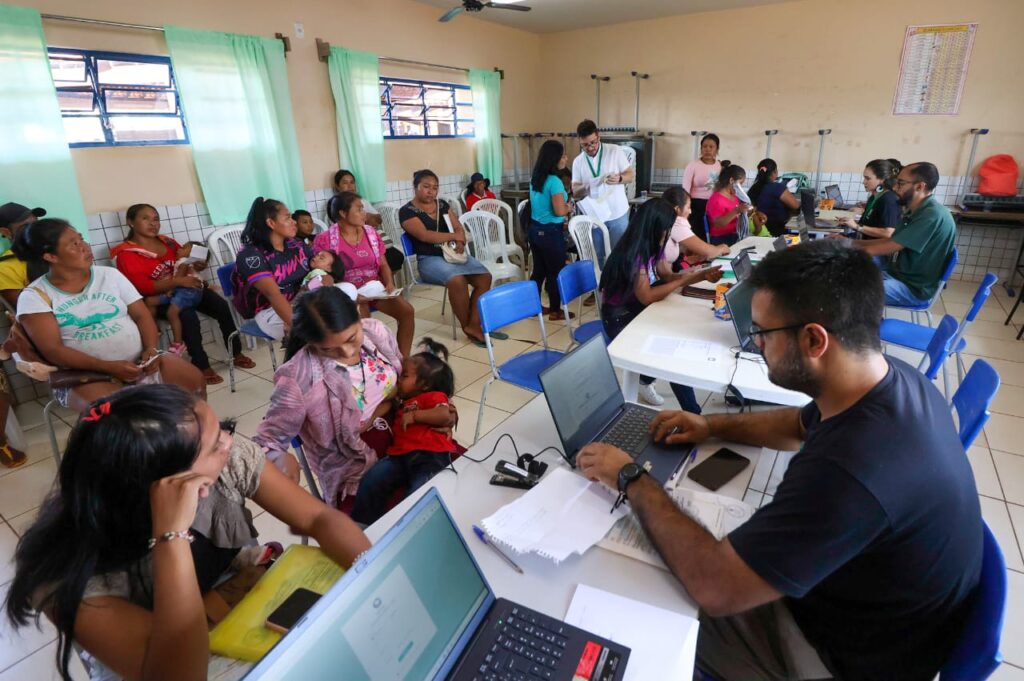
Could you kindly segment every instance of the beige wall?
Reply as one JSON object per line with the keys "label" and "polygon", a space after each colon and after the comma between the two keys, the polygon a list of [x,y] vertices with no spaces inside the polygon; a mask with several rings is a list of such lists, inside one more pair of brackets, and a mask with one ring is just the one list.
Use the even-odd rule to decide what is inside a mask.
{"label": "beige wall", "polygon": [[[594,113],[594,87],[590,73],[612,76],[601,97],[602,125],[633,125],[634,85],[630,70],[651,73],[642,85],[640,127],[668,133],[658,144],[657,167],[683,167],[692,157],[691,129],[715,130],[722,137],[722,156],[750,168],[764,155],[764,129],[780,129],[771,152],[783,169],[813,170],[818,153],[817,129],[832,128],[825,155],[824,170],[858,172],[873,157],[896,157],[903,161],[932,160],[944,175],[962,175],[970,147],[967,130],[986,126],[992,130],[979,149],[979,160],[993,153],[1011,153],[1024,160],[1024,92],[1020,71],[1024,62],[1024,43],[1018,34],[1024,25],[1024,2],[1017,0],[807,0],[785,4],[682,16],[542,36],[542,63],[557,66],[560,77],[542,81],[545,126],[571,131],[579,120]],[[906,25],[975,22],[979,24],[959,116],[892,116],[891,110]]]}
{"label": "beige wall", "polygon": [[[315,45],[317,36],[335,45],[370,51],[386,56],[464,67],[504,68],[502,113],[505,129],[527,129],[540,125],[530,101],[539,66],[539,36],[466,17],[445,25],[436,22],[440,10],[409,0],[304,0],[290,3],[261,0],[179,0],[173,3],[142,0],[129,4],[118,0],[21,0],[43,12],[152,25],[171,23],[191,28],[269,35],[280,32],[292,37],[292,50],[287,56],[291,93],[306,189],[327,187],[338,160],[334,107],[325,65],[317,60]],[[76,149],[72,151],[87,212],[119,210],[136,201],[171,204],[200,201],[202,197],[188,146]],[[389,180],[409,179],[414,169],[430,165],[441,175],[472,172],[475,161],[472,139],[430,141],[398,140],[385,142]],[[162,34],[43,21],[49,45],[166,55]],[[399,70],[383,64],[382,74],[414,76],[429,80],[466,82],[463,74],[434,70]],[[298,40],[294,35],[294,22],[303,22],[306,37]]]}

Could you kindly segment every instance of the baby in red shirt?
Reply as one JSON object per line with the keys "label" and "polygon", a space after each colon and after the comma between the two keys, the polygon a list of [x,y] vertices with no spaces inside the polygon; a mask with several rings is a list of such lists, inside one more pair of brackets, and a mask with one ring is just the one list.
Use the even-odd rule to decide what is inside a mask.
{"label": "baby in red shirt", "polygon": [[397,388],[399,403],[392,426],[393,441],[387,450],[387,456],[379,460],[362,478],[351,515],[358,523],[371,524],[386,512],[388,503],[395,490],[405,487],[408,493],[413,492],[450,464],[454,453],[463,451],[450,434],[458,419],[450,402],[454,391],[454,377],[451,367],[447,364],[448,348],[428,338],[422,338],[418,353],[405,360]]}

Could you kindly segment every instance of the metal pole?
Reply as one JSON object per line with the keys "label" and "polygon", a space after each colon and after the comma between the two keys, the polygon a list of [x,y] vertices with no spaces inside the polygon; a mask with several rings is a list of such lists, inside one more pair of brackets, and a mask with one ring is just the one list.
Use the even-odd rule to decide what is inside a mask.
{"label": "metal pole", "polygon": [[602,81],[606,82],[610,80],[610,76],[600,76],[596,74],[591,74],[591,77],[595,82],[596,109],[595,118],[597,126],[600,128],[600,84]]}
{"label": "metal pole", "polygon": [[970,185],[970,177],[981,135],[987,135],[990,129],[984,128],[974,128],[969,131],[973,136],[972,145],[965,173],[961,181],[957,199],[956,205],[962,206],[967,190]]}
{"label": "metal pole", "polygon": [[700,158],[700,144],[699,139],[703,136],[707,134],[706,130],[694,130],[690,133],[693,138],[693,160],[696,160]]}
{"label": "metal pole", "polygon": [[779,130],[775,129],[765,130],[764,133],[767,137],[766,147],[765,152],[765,158],[771,158],[771,150],[773,137],[778,134]]}
{"label": "metal pole", "polygon": [[815,181],[814,185],[815,199],[818,196],[821,172],[823,162],[824,146],[826,136],[832,133],[832,129],[818,129],[819,139],[819,150],[816,170],[815,175]]}
{"label": "metal pole", "polygon": [[634,131],[639,131],[640,96],[640,81],[649,78],[649,74],[641,74],[636,71],[630,71],[635,80],[635,108],[634,125],[633,127]]}
{"label": "metal pole", "polygon": [[110,21],[62,15],[58,15],[42,13],[40,18],[48,20],[60,21],[89,24],[120,28],[160,32],[164,32],[164,28],[157,26],[142,25],[123,22]]}

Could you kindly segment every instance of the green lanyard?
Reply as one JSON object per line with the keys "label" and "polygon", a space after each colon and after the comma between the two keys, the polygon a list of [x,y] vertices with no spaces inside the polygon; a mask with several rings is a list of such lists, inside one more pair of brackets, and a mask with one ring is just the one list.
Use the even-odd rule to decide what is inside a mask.
{"label": "green lanyard", "polygon": [[591,162],[590,155],[584,154],[589,168],[594,178],[598,177],[600,172],[603,154],[603,143],[600,148],[599,153],[597,159],[597,166],[596,170]]}
{"label": "green lanyard", "polygon": [[860,222],[862,224],[868,219],[872,212],[874,205],[881,194],[877,193],[871,195],[866,202],[865,209]]}

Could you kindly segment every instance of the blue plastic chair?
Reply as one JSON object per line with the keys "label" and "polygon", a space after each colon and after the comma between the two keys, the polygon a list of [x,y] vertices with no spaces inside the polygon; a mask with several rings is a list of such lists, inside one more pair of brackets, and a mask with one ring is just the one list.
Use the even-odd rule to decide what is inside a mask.
{"label": "blue plastic chair", "polygon": [[[557,278],[557,284],[562,304],[562,308],[572,340],[570,347],[575,343],[581,344],[598,334],[603,335],[606,345],[609,341],[604,333],[603,324],[600,319],[580,324],[577,328],[573,329],[569,308],[571,302],[585,295],[593,292],[597,297],[598,287],[593,261],[587,260],[579,260],[563,267]],[[582,304],[578,312],[582,316]],[[598,299],[597,306],[601,305]]]}
{"label": "blue plastic chair", "polygon": [[952,405],[959,423],[959,435],[964,449],[969,448],[991,415],[988,408],[1000,388],[1000,377],[993,367],[986,361],[978,359],[973,364],[952,398]]}
{"label": "blue plastic chair", "polygon": [[972,597],[974,601],[967,618],[962,635],[954,646],[948,659],[939,674],[939,681],[981,681],[989,677],[1003,661],[999,646],[1006,612],[1007,590],[1007,573],[1003,555],[997,541],[988,526],[983,521],[983,560],[980,581]]}
{"label": "blue plastic chair", "polygon": [[[244,320],[238,326],[237,330],[230,335],[226,341],[228,348],[232,347],[233,339],[241,333],[254,338],[267,340],[273,369],[276,371],[277,367],[276,354],[274,350],[274,339],[262,331],[254,320]],[[235,263],[228,263],[217,268],[216,274],[224,296],[229,299],[233,296],[232,275],[235,269]],[[235,393],[235,369],[233,361],[228,361],[229,373],[230,391]]]}
{"label": "blue plastic chair", "polygon": [[950,395],[949,390],[948,373],[945,362],[950,353],[950,347],[952,339],[956,333],[957,325],[955,318],[950,315],[944,315],[925,351],[928,365],[924,373],[929,380],[934,380],[937,376],[940,369],[943,373],[943,387],[945,395],[948,401]]}
{"label": "blue plastic chair", "polygon": [[[534,281],[509,282],[486,292],[478,300],[478,307],[491,369],[491,376],[483,388],[473,442],[475,443],[479,437],[487,395],[491,384],[496,380],[501,380],[537,393],[542,392],[538,374],[563,357],[564,353],[549,349],[544,325],[542,305],[537,285]],[[494,356],[491,333],[505,326],[535,316],[539,321],[544,349],[522,353],[497,366]]]}
{"label": "blue plastic chair", "polygon": [[[419,285],[430,286],[439,286],[424,281],[418,277],[418,270],[414,270],[414,266],[416,257],[411,239],[407,233],[403,232],[400,237],[403,251],[406,257],[405,264],[407,278],[411,282]],[[452,336],[453,340],[457,339],[456,324],[456,318],[453,310],[451,316]],[[440,286],[444,291],[442,299],[442,309],[441,313],[444,317],[447,298],[447,286]]]}
{"label": "blue plastic chair", "polygon": [[928,301],[912,305],[886,305],[891,308],[909,310],[911,313],[913,323],[920,323],[919,316],[921,312],[925,313],[927,317],[929,327],[933,326],[933,319],[931,315],[930,309],[945,287],[953,272],[958,259],[958,250],[954,247],[948,259],[935,294]]}
{"label": "blue plastic chair", "polygon": [[[883,342],[924,352],[935,333],[935,329],[903,320],[891,319],[883,319],[880,334]],[[999,279],[994,273],[987,273],[974,295],[971,305],[960,322],[950,346],[957,358],[958,381],[963,382],[965,367],[961,353],[966,347],[966,342],[963,337],[966,330],[975,319],[990,295],[992,288]],[[922,358],[922,367],[926,358]]]}

